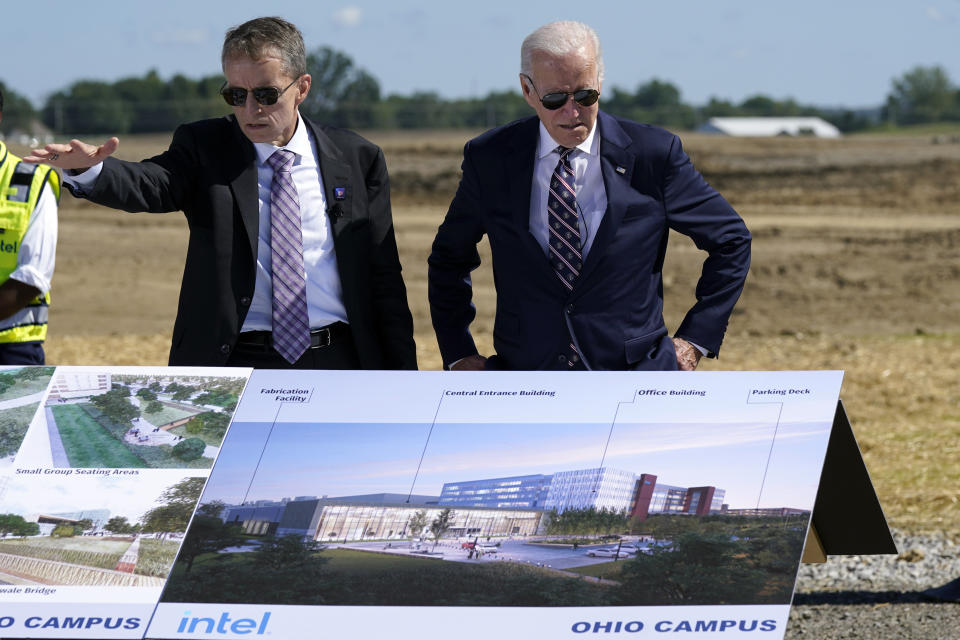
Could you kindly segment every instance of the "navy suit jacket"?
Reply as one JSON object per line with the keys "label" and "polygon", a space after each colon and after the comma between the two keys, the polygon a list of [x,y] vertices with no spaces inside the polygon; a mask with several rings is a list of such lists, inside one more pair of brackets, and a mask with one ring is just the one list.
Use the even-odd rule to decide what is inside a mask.
{"label": "navy suit jacket", "polygon": [[429,261],[429,296],[432,318],[445,366],[477,352],[469,327],[475,315],[470,274],[480,263],[476,245],[486,233],[491,246],[497,305],[493,334],[495,353],[487,367],[520,370],[566,368],[563,357],[572,338],[589,368],[599,370],[676,369],[675,352],[663,320],[662,268],[670,228],[689,236],[707,255],[696,291],[697,300],[675,333],[716,355],[719,350],[729,317],[743,287],[750,261],[750,235],[740,216],[694,169],[677,136],[658,128],[598,113],[601,165],[608,206],[573,291],[567,291],[557,278],[544,252],[529,230],[531,185],[540,124],[535,116],[487,132],[465,145],[460,186],[434,241]]}
{"label": "navy suit jacket", "polygon": [[[256,152],[232,116],[180,125],[167,152],[139,163],[106,158],[101,173],[89,194],[72,187],[72,194],[118,210],[158,212],[183,211],[189,224],[190,236],[169,360],[171,365],[223,366],[233,350],[251,302],[255,286],[259,220]],[[380,148],[348,130],[318,126],[304,118],[313,135],[328,203],[334,203],[328,211],[346,311],[362,369],[416,369],[416,355],[412,324],[394,234],[385,161]],[[345,188],[343,199],[334,198],[334,187]]]}

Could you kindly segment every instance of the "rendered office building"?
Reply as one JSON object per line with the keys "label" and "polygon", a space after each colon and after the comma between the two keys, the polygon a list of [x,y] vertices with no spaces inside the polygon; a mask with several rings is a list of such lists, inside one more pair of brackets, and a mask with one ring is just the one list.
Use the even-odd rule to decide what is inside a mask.
{"label": "rendered office building", "polygon": [[551,475],[526,475],[501,478],[487,479],[453,483],[444,483],[438,503],[443,506],[460,507],[466,506],[473,507],[500,508],[543,509],[551,483]]}
{"label": "rendered office building", "polygon": [[642,474],[637,481],[637,492],[631,515],[642,521],[650,514],[663,513],[681,513],[695,515],[706,515],[722,512],[725,490],[710,486],[695,487],[689,488],[657,483],[657,476],[652,474]]}
{"label": "rendered office building", "polygon": [[533,475],[483,479],[444,484],[440,498],[441,505],[500,508],[513,507],[563,511],[569,509],[605,508],[618,511],[630,509],[634,495],[636,476],[630,472],[609,468],[596,468],[558,472],[550,475]]}
{"label": "rendered office building", "polygon": [[606,467],[555,472],[551,475],[535,475],[492,478],[444,484],[439,504],[466,507],[510,507],[539,508],[549,511],[554,509],[559,513],[569,509],[607,509],[615,511],[624,511],[641,520],[654,513],[681,513],[695,515],[718,513],[722,510],[726,491],[712,486],[686,487],[658,484],[656,475],[648,474],[637,475],[632,472]]}
{"label": "rendered office building", "polygon": [[545,506],[549,509],[555,509],[560,512],[570,509],[604,508],[617,511],[627,510],[632,506],[635,492],[636,476],[630,472],[605,467],[601,468],[557,472],[553,475]]}

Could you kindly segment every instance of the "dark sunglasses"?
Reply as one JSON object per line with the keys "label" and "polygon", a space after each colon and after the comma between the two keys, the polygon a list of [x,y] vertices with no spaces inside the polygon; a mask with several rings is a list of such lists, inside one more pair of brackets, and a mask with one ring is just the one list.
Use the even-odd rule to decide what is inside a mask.
{"label": "dark sunglasses", "polygon": [[[546,110],[557,110],[564,106],[567,102],[568,98],[572,96],[574,101],[581,106],[586,107],[591,106],[597,102],[599,98],[599,91],[592,89],[581,89],[574,92],[554,92],[538,97]],[[524,74],[524,76],[530,83],[535,93],[539,96],[539,92],[530,77]]]}
{"label": "dark sunglasses", "polygon": [[259,87],[248,91],[246,88],[228,87],[226,81],[220,91],[220,93],[228,105],[235,107],[240,107],[245,104],[248,93],[252,93],[254,99],[259,105],[264,106],[274,105],[283,93],[299,80],[299,78],[294,80],[282,90],[275,87]]}

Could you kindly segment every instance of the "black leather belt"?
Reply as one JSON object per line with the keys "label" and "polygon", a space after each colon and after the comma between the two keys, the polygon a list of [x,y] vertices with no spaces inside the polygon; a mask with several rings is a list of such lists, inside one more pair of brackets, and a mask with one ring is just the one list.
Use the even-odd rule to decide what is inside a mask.
{"label": "black leather belt", "polygon": [[[310,349],[319,349],[349,339],[351,335],[349,325],[343,322],[337,322],[321,328],[310,330]],[[271,349],[273,346],[272,333],[268,331],[252,331],[241,333],[238,338],[237,347]]]}

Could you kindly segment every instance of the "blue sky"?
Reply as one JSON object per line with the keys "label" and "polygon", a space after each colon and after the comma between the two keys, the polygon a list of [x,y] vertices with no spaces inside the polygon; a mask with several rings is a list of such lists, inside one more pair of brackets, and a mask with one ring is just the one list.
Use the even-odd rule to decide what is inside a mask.
{"label": "blue sky", "polygon": [[[204,495],[204,503],[217,499],[234,504],[244,501],[310,495],[335,497],[379,492],[439,495],[443,483],[599,467],[610,428],[609,424],[436,424],[431,433],[430,424],[306,424],[233,423]],[[727,490],[726,501],[734,508],[758,506],[812,508],[829,425],[825,423],[782,423],[776,429],[775,413],[769,412],[771,421],[732,425],[617,423],[603,466],[634,472],[656,474],[660,483],[687,486],[716,486]],[[417,470],[423,452],[423,465]]]}
{"label": "blue sky", "polygon": [[655,77],[677,84],[685,101],[702,105],[711,95],[736,101],[757,93],[824,106],[870,107],[883,103],[893,78],[918,65],[943,65],[954,82],[960,84],[960,0],[805,2],[786,3],[751,0],[728,2],[693,0],[687,2],[527,0],[523,2],[496,0],[468,3],[437,0],[362,0],[307,3],[282,0],[271,2],[96,0],[92,2],[53,0],[42,4],[27,2],[3,3],[3,22],[5,59],[0,68],[0,79],[39,106],[47,95],[83,77],[111,81],[156,69],[164,79],[178,72],[193,77],[219,72],[219,50],[225,28],[260,15],[279,15],[299,24],[309,50],[325,44],[345,52],[380,81],[384,94],[429,90],[448,98],[476,96],[517,86],[519,46],[524,36],[539,25],[555,19],[579,19],[596,27],[604,47],[608,88],[615,86],[630,90]]}

